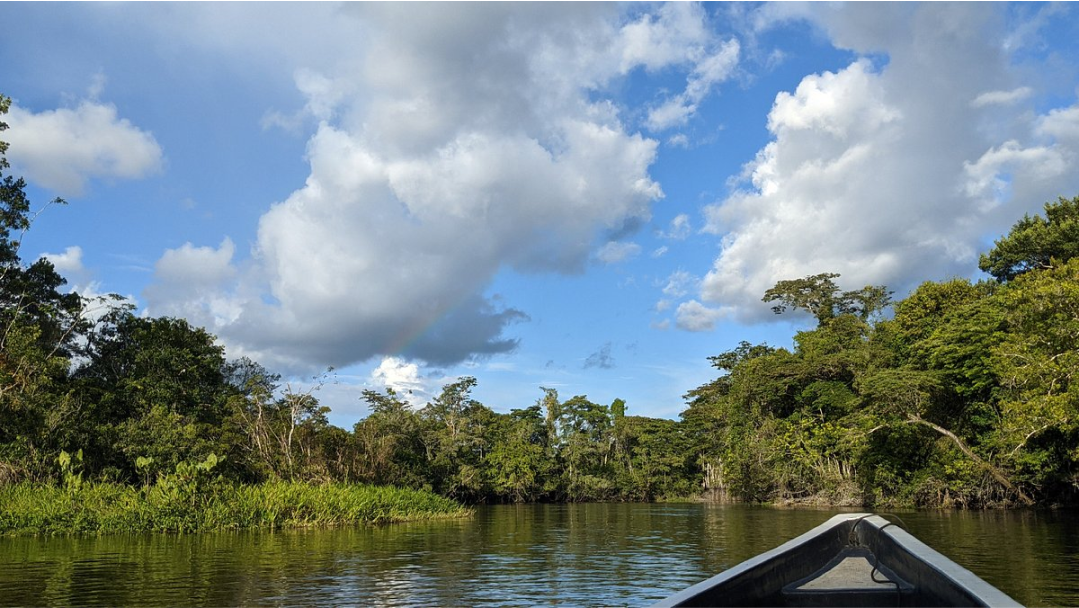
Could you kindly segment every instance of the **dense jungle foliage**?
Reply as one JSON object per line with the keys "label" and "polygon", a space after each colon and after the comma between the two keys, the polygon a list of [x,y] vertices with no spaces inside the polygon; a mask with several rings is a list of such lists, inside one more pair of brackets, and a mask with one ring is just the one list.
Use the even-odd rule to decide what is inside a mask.
{"label": "dense jungle foliage", "polygon": [[[84,482],[143,489],[144,494],[212,461],[216,484],[363,483],[427,489],[464,502],[634,500],[705,496],[738,500],[967,507],[1074,503],[1079,485],[1079,388],[1073,380],[1079,358],[1079,197],[1045,204],[1045,216],[1025,216],[979,263],[993,278],[976,283],[963,279],[925,283],[894,304],[883,285],[841,292],[830,272],[781,282],[763,295],[777,313],[809,314],[816,326],[795,334],[791,350],[747,343],[711,358],[718,378],[688,392],[680,421],[628,415],[625,401],[601,404],[541,387],[536,402],[501,414],[470,397],[477,380],[468,376],[448,385],[423,408],[414,408],[392,390],[364,392],[371,413],[350,431],[330,425],[315,395],[280,386],[280,378],[249,359],[229,361],[213,335],[178,318],[143,318],[117,297],[90,300],[64,290],[65,281],[45,258],[26,266],[19,256],[19,243],[33,216],[23,180],[4,175],[6,144],[0,144],[0,486],[12,488],[32,482],[70,489]],[[0,96],[0,118],[9,102]]]}

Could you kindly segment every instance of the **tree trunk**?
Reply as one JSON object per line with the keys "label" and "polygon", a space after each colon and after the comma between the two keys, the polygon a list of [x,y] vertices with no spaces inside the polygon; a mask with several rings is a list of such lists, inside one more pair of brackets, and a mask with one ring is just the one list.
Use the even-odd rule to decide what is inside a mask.
{"label": "tree trunk", "polygon": [[926,426],[952,440],[963,453],[980,466],[986,469],[995,480],[1007,489],[1015,494],[1025,506],[1033,506],[1035,502],[1020,489],[1014,486],[1000,470],[978,456],[957,436],[947,429],[924,419],[914,414],[910,414],[908,422]]}

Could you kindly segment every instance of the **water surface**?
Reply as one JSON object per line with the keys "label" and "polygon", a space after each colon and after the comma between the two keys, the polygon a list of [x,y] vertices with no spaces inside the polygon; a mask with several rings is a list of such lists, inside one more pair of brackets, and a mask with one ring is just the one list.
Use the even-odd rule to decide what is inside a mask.
{"label": "water surface", "polygon": [[[66,538],[0,538],[0,605],[274,606],[285,605],[613,605],[644,606],[796,536],[836,514],[834,510],[779,509],[738,505],[682,504],[585,504],[482,506],[471,519],[344,529],[178,535],[130,535]],[[1079,605],[1079,518],[1068,512],[913,512],[898,513],[909,532],[1027,605]]]}

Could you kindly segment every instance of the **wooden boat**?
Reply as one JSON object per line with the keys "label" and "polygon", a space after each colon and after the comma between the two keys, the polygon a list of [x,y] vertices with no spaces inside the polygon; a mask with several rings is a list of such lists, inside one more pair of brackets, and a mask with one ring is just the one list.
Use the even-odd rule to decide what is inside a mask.
{"label": "wooden boat", "polygon": [[798,537],[655,604],[655,608],[683,606],[1020,606],[1015,600],[883,518],[869,514],[841,514]]}

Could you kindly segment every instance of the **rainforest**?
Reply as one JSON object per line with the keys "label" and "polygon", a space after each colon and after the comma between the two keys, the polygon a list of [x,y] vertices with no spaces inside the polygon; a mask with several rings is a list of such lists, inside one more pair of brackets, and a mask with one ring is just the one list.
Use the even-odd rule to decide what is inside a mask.
{"label": "rainforest", "polygon": [[[127,529],[182,530],[381,521],[465,514],[459,503],[706,500],[808,504],[969,508],[1074,505],[1079,483],[1079,197],[1045,203],[1043,214],[1023,217],[978,260],[986,278],[927,281],[900,300],[879,284],[844,292],[829,272],[779,282],[762,295],[777,314],[802,315],[812,326],[795,334],[790,348],[746,342],[710,358],[716,378],[700,387],[688,387],[679,421],[631,415],[632,394],[607,404],[537,386],[536,401],[500,413],[471,397],[478,379],[467,376],[445,386],[440,395],[418,409],[391,390],[363,392],[370,414],[349,430],[330,425],[314,391],[298,391],[251,358],[229,359],[214,336],[180,318],[142,316],[119,296],[89,298],[65,289],[65,281],[46,258],[27,263],[20,256],[20,242],[39,210],[30,204],[23,180],[7,174],[6,144],[0,143],[0,513],[0,532]],[[0,97],[0,118],[11,101]]]}

